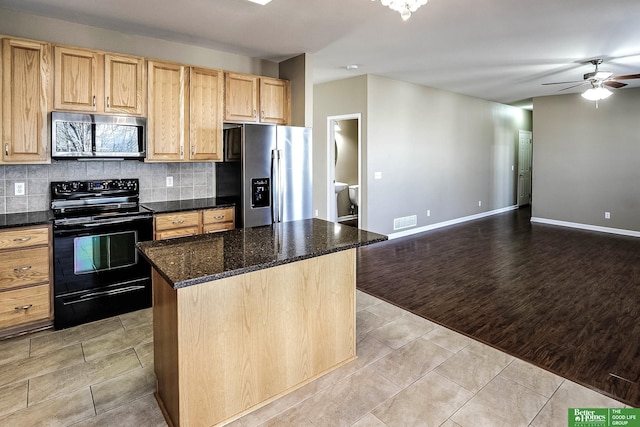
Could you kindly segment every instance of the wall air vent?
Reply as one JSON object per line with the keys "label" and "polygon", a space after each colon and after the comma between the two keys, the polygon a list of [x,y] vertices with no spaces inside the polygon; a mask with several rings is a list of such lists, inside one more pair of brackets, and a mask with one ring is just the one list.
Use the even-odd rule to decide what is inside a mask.
{"label": "wall air vent", "polygon": [[415,227],[417,224],[417,218],[416,214],[411,216],[403,217],[394,219],[394,224],[393,229],[396,230],[412,227]]}

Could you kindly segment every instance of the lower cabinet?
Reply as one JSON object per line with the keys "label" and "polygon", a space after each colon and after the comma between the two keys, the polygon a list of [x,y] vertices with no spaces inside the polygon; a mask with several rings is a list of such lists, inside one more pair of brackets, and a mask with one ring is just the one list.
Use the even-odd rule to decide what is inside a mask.
{"label": "lower cabinet", "polygon": [[230,230],[235,228],[235,210],[232,206],[225,208],[216,208],[173,213],[159,214],[154,215],[154,240],[160,240],[179,237]]}
{"label": "lower cabinet", "polygon": [[6,336],[50,325],[52,320],[51,287],[51,226],[36,226],[35,227],[13,228],[0,231],[0,257],[2,261],[0,268],[0,336]]}

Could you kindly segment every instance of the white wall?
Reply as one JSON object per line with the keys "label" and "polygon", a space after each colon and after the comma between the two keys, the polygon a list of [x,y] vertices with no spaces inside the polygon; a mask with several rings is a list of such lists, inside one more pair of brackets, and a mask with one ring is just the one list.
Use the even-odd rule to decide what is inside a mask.
{"label": "white wall", "polygon": [[[384,234],[393,234],[393,218],[417,215],[417,228],[516,205],[517,179],[517,143],[519,129],[531,130],[530,112],[517,108],[426,87],[370,75],[316,86],[314,109],[314,139],[317,153],[326,153],[326,115],[363,112],[363,120],[363,227]],[[326,169],[326,154],[321,158],[314,158],[314,171]],[[326,188],[326,171],[324,177],[315,175],[316,193],[322,185]],[[375,180],[374,172],[382,172],[382,179]],[[426,216],[427,210],[431,211],[431,217]]]}
{"label": "white wall", "polygon": [[[593,226],[640,232],[640,121],[637,116],[640,103],[640,88],[616,90],[614,95],[600,103],[596,110],[594,102],[585,100],[577,94],[561,95],[535,98],[534,102],[532,215],[537,218]],[[605,211],[611,212],[611,219],[607,220],[604,216]]]}
{"label": "white wall", "polygon": [[44,17],[12,11],[7,9],[0,9],[0,34],[33,39],[43,41],[141,56],[156,59],[179,62],[184,64],[201,66],[274,77],[278,77],[278,64],[276,63],[186,44],[171,42],[154,38],[130,35],[105,29]]}

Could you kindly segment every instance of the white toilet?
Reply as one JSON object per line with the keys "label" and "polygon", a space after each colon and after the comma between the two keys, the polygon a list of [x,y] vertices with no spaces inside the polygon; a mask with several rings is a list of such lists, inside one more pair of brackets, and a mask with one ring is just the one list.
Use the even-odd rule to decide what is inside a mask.
{"label": "white toilet", "polygon": [[349,197],[352,204],[357,207],[358,203],[359,185],[350,185],[348,188]]}

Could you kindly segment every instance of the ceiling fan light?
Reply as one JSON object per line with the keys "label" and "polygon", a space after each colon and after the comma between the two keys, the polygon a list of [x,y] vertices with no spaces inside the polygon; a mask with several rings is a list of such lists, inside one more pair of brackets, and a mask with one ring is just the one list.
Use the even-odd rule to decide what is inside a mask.
{"label": "ceiling fan light", "polygon": [[581,96],[586,99],[592,101],[596,101],[600,100],[605,99],[612,95],[612,92],[605,88],[601,87],[595,87],[587,90]]}

